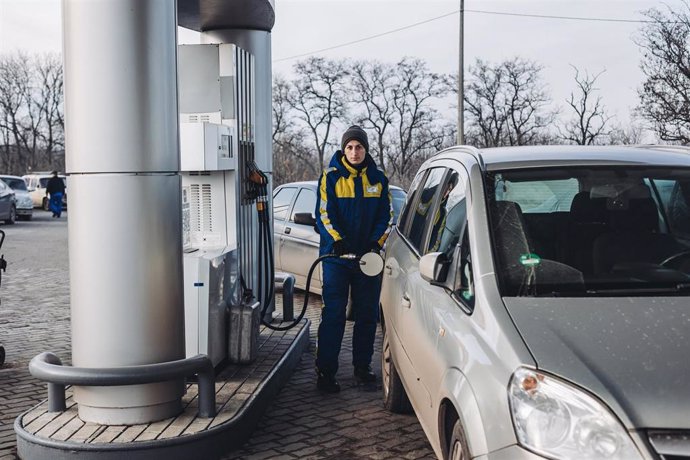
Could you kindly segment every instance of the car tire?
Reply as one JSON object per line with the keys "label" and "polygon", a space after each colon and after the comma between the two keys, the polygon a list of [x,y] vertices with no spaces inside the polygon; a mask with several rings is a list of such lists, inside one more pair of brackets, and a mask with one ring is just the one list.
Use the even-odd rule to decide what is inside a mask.
{"label": "car tire", "polygon": [[16,207],[11,205],[9,217],[4,221],[6,225],[11,225],[15,224],[17,218],[16,213]]}
{"label": "car tire", "polygon": [[49,199],[46,197],[44,197],[42,201],[42,208],[44,211],[48,211],[50,210]]}
{"label": "car tire", "polygon": [[4,365],[5,362],[6,354],[4,347],[0,346],[0,366]]}
{"label": "car tire", "polygon": [[470,453],[465,434],[460,420],[457,420],[454,425],[448,449],[448,460],[470,460]]}
{"label": "car tire", "polygon": [[391,412],[402,414],[408,414],[412,412],[412,408],[408,397],[399,376],[391,355],[391,351],[389,337],[385,327],[383,327],[383,343],[381,356],[382,358],[382,379],[383,387],[384,407]]}

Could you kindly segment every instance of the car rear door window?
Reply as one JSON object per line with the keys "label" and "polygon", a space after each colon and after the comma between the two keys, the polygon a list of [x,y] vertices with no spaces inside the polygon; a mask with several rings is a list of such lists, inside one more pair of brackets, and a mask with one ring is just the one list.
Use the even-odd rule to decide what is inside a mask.
{"label": "car rear door window", "polygon": [[403,209],[398,223],[398,227],[405,235],[406,226],[410,219],[411,209],[416,196],[426,174],[426,170],[417,174],[412,183],[409,189],[409,193],[406,198],[406,201]]}
{"label": "car rear door window", "polygon": [[569,212],[574,197],[579,191],[579,184],[576,178],[535,181],[524,182],[505,180],[496,183],[496,194],[497,200],[511,201],[519,204],[523,213],[527,214],[534,213]]}
{"label": "car rear door window", "polygon": [[316,203],[316,195],[314,191],[306,188],[301,189],[293,207],[290,217],[290,222],[294,222],[294,218],[295,214],[300,213],[307,213],[313,216],[315,211]]}
{"label": "car rear door window", "polygon": [[274,219],[279,220],[283,220],[287,217],[290,205],[290,204],[297,189],[296,187],[284,187],[277,191],[273,198],[273,203]]}

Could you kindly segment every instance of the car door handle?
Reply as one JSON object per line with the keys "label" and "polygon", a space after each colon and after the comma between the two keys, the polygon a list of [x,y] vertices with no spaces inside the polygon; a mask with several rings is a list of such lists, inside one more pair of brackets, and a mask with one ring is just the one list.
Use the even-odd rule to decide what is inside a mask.
{"label": "car door handle", "polygon": [[402,299],[401,305],[405,308],[411,308],[411,301],[407,294],[403,294]]}
{"label": "car door handle", "polygon": [[390,265],[385,265],[385,274],[390,275],[392,275],[393,271],[393,267]]}
{"label": "car door handle", "polygon": [[290,227],[286,227],[284,230],[285,235],[286,234],[290,234],[291,230],[291,228]]}

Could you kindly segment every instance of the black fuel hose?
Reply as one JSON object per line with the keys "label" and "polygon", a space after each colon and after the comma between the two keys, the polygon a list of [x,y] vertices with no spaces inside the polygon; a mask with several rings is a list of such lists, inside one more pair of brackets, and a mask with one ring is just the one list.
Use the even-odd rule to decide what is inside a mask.
{"label": "black fuel hose", "polygon": [[354,254],[348,254],[341,256],[334,254],[326,254],[319,257],[314,261],[309,270],[306,282],[304,302],[299,316],[289,324],[282,326],[275,326],[265,321],[264,317],[269,304],[268,297],[267,298],[261,313],[261,320],[262,324],[272,330],[279,331],[285,331],[290,329],[297,325],[303,318],[307,310],[310,292],[309,290],[313,273],[319,263],[328,258],[341,258],[351,260],[358,259]]}

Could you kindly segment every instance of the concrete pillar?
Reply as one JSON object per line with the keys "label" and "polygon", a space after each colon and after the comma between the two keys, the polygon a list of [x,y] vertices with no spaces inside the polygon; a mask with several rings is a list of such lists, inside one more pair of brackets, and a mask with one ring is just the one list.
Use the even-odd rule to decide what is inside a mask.
{"label": "concrete pillar", "polygon": [[[73,366],[94,368],[156,363],[184,358],[184,322],[182,253],[176,62],[176,2],[168,0],[63,0],[66,144],[69,210],[69,244]],[[119,387],[76,387],[75,394],[81,419],[103,424],[136,424],[167,418],[180,412],[184,381],[180,379],[164,383]]]}

